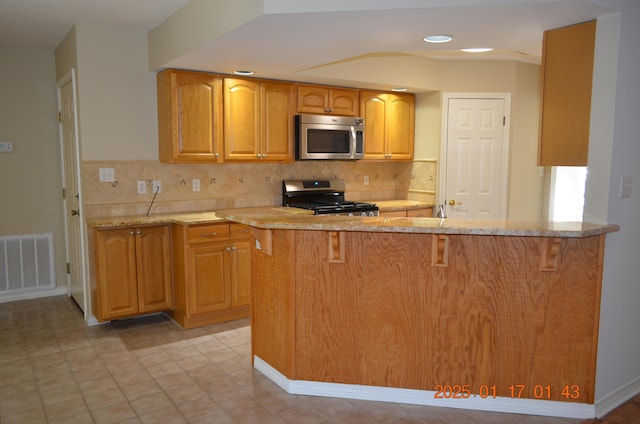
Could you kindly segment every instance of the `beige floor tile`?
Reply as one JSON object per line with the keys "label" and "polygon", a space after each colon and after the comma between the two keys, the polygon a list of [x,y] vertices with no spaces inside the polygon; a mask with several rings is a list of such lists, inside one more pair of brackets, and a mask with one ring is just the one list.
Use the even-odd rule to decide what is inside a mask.
{"label": "beige floor tile", "polygon": [[162,389],[154,382],[156,381],[151,380],[125,386],[121,389],[125,396],[128,401],[133,401],[142,398],[157,394],[162,393]]}
{"label": "beige floor tile", "polygon": [[87,413],[89,412],[82,397],[67,400],[62,402],[49,405],[45,405],[44,409],[48,420],[51,421],[59,421],[65,418]]}
{"label": "beige floor tile", "polygon": [[138,421],[136,414],[129,402],[123,402],[118,404],[108,406],[108,407],[92,411],[92,415],[96,423],[97,424],[108,424],[125,422],[125,420],[135,420],[134,422]]}
{"label": "beige floor tile", "polygon": [[[45,415],[44,410],[41,406],[37,406],[37,407],[27,410],[22,411],[7,415],[3,414],[0,414],[0,422],[3,424],[46,424],[47,420]],[[92,421],[86,421],[90,423]]]}
{"label": "beige floor tile", "polygon": [[91,411],[105,408],[109,406],[118,404],[126,401],[125,397],[120,389],[114,388],[116,389],[110,389],[96,393],[89,394],[85,394],[84,397],[86,403],[88,407]]}
{"label": "beige floor tile", "polygon": [[136,412],[138,416],[141,416],[153,413],[158,410],[165,409],[173,404],[166,394],[161,392],[150,395],[133,400],[132,399],[130,403]]}
{"label": "beige floor tile", "polygon": [[137,384],[148,382],[152,382],[153,380],[149,373],[144,368],[140,368],[131,371],[119,373],[113,373],[113,377],[119,387],[127,387],[132,385]]}
{"label": "beige floor tile", "polygon": [[175,406],[171,405],[171,406],[167,408],[154,410],[153,412],[140,416],[139,417],[140,421],[145,424],[179,424],[188,423],[185,419]]}
{"label": "beige floor tile", "polygon": [[40,390],[40,395],[43,405],[47,407],[54,404],[83,398],[82,394],[76,384],[60,387],[56,387],[50,388],[46,390]]}
{"label": "beige floor tile", "polygon": [[210,397],[206,396],[197,399],[177,404],[177,407],[185,418],[190,421],[196,418],[209,415],[220,414],[223,410]]}
{"label": "beige floor tile", "polygon": [[183,403],[190,402],[197,399],[205,397],[209,397],[207,393],[198,385],[195,382],[189,385],[177,386],[167,389],[163,390],[167,394],[174,404],[178,405]]}

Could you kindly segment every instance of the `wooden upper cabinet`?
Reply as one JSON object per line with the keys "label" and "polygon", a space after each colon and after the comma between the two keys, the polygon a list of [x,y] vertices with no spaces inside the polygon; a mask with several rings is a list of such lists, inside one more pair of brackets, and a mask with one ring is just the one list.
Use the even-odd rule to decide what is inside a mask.
{"label": "wooden upper cabinet", "polygon": [[341,116],[359,116],[359,90],[355,89],[342,88],[322,86],[297,84],[297,113],[303,113],[326,114],[333,114]]}
{"label": "wooden upper cabinet", "polygon": [[361,90],[360,95],[360,109],[365,122],[365,160],[412,160],[414,155],[415,107],[415,98],[413,94],[401,94]]}
{"label": "wooden upper cabinet", "polygon": [[293,125],[294,105],[294,86],[290,83],[285,83],[235,78],[225,78],[223,86],[224,98],[224,154],[225,160],[232,161],[236,160],[245,161],[265,160],[270,161],[294,161],[294,129]]}
{"label": "wooden upper cabinet", "polygon": [[158,116],[159,140],[159,157],[161,162],[172,163],[219,162],[222,158],[222,90],[221,86],[222,78],[214,74],[174,70],[165,70],[157,74]]}
{"label": "wooden upper cabinet", "polygon": [[546,31],[543,36],[542,75],[542,104],[539,161],[539,166],[587,166],[592,84],[596,26],[596,20],[583,23]]}

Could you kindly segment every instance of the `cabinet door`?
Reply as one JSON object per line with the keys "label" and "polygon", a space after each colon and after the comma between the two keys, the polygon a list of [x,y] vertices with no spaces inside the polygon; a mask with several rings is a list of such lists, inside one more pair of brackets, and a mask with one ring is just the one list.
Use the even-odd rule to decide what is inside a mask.
{"label": "cabinet door", "polygon": [[250,305],[251,293],[251,273],[250,244],[249,240],[241,242],[235,242],[230,253],[230,272],[232,296],[232,306]]}
{"label": "cabinet door", "polygon": [[260,160],[261,148],[260,84],[255,81],[231,78],[224,78],[224,151],[225,160]]}
{"label": "cabinet door", "polygon": [[596,26],[596,20],[581,24],[545,31],[543,38],[542,77],[542,110],[539,157],[538,164],[542,166],[586,166],[588,161],[589,130]]}
{"label": "cabinet door", "polygon": [[220,150],[222,143],[222,100],[221,77],[212,74],[181,71],[167,70],[158,74],[157,79],[160,162],[174,163],[216,162],[222,159]]}
{"label": "cabinet door", "polygon": [[365,149],[364,158],[374,160],[386,159],[386,111],[387,107],[386,94],[382,93],[361,91],[360,109],[364,117],[365,129]]}
{"label": "cabinet door", "polygon": [[168,225],[146,227],[136,230],[137,279],[138,297],[138,308],[140,313],[146,313],[167,310],[173,308],[172,272],[170,230]]}
{"label": "cabinet door", "polygon": [[294,89],[291,83],[262,82],[262,124],[263,128],[262,149],[262,159],[277,161],[294,161],[294,128],[293,124],[294,106]]}
{"label": "cabinet door", "polygon": [[297,111],[300,113],[313,113],[324,114],[328,112],[328,89],[324,87],[301,85],[297,85]]}
{"label": "cabinet door", "polygon": [[359,110],[359,97],[358,90],[352,89],[329,89],[329,107],[332,114],[344,116],[358,116]]}
{"label": "cabinet door", "polygon": [[230,245],[226,244],[210,244],[188,248],[187,257],[186,281],[187,289],[188,314],[192,315],[225,309],[231,307],[229,268],[228,253],[226,249]]}
{"label": "cabinet door", "polygon": [[413,95],[409,95],[389,94],[387,105],[387,154],[389,159],[398,160],[409,160],[413,159],[414,143],[414,125],[415,116]]}
{"label": "cabinet door", "polygon": [[95,246],[97,283],[97,307],[96,316],[99,321],[103,321],[133,315],[138,312],[138,303],[136,269],[136,250],[135,233],[133,229],[128,228],[124,229],[102,230],[96,231]]}

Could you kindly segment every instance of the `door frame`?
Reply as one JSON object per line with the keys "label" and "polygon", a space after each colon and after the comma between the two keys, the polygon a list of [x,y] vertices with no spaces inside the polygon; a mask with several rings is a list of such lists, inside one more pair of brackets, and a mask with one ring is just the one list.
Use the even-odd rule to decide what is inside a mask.
{"label": "door frame", "polygon": [[440,156],[438,170],[438,189],[436,199],[436,206],[440,204],[446,204],[446,198],[447,153],[448,133],[449,99],[498,99],[504,101],[504,114],[505,120],[503,128],[503,154],[502,163],[501,182],[503,189],[501,193],[499,209],[500,211],[500,219],[507,219],[508,194],[509,186],[508,181],[509,175],[510,153],[510,128],[511,106],[511,93],[505,92],[478,92],[474,93],[462,92],[446,92],[442,94],[442,103]]}
{"label": "door frame", "polygon": [[[78,192],[80,196],[78,206],[81,219],[84,217],[84,210],[82,198],[80,137],[79,129],[77,100],[78,100],[75,68],[71,68],[64,76],[57,81],[56,86],[57,103],[58,111],[62,110],[62,87],[68,84],[72,84],[72,88],[74,109],[74,125],[76,157],[76,162],[73,167],[76,175]],[[87,258],[87,243],[85,225],[80,224],[80,238],[79,242],[81,255],[79,267],[83,285],[83,311],[85,321],[92,317],[91,312],[89,292]],[[61,121],[58,124],[58,135],[60,146],[61,174],[62,188],[67,188],[67,183],[65,173],[65,149]],[[70,259],[70,255],[69,230],[66,217],[69,212],[66,205],[65,199],[61,196],[64,220],[65,248],[66,262],[69,263]],[[67,284],[68,296],[71,297],[71,283],[69,274],[67,274]]]}

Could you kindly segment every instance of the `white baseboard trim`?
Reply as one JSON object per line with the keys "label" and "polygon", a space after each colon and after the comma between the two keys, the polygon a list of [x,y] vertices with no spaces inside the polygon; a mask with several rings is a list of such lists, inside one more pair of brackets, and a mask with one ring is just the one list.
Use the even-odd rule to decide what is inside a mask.
{"label": "white baseboard trim", "polygon": [[596,417],[601,418],[622,404],[640,393],[640,376],[611,393],[596,401],[595,404],[595,409]]}
{"label": "white baseboard trim", "polygon": [[254,356],[254,367],[288,393],[293,394],[389,402],[464,409],[532,415],[587,419],[595,417],[595,409],[593,404],[541,400],[527,399],[515,399],[503,397],[489,398],[472,397],[467,399],[434,399],[435,391],[383,387],[306,381],[289,379],[258,356]]}
{"label": "white baseboard trim", "polygon": [[0,296],[0,303],[3,303],[16,301],[33,299],[56,296],[63,295],[68,295],[68,291],[67,287],[57,287],[50,289],[42,289],[38,290],[28,291],[13,293],[8,293]]}

